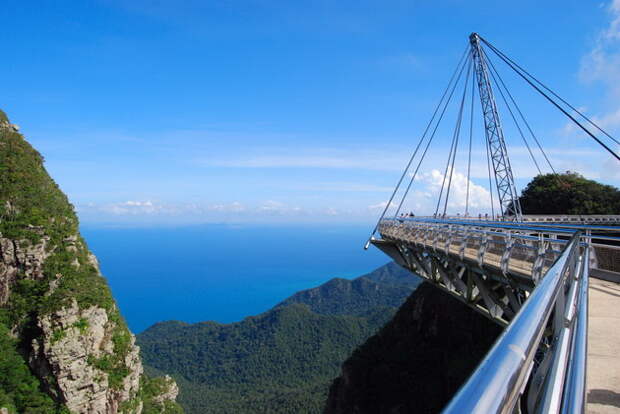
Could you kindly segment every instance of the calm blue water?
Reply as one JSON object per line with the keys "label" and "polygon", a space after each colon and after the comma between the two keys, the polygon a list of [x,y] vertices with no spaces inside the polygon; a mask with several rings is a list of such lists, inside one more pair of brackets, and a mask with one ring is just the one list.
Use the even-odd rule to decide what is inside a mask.
{"label": "calm blue water", "polygon": [[157,321],[178,320],[189,322],[212,320],[228,323],[265,311],[298,290],[314,287],[334,277],[352,278],[368,272],[389,260],[372,246],[367,252],[362,247],[369,233],[368,227],[346,226],[328,229],[314,226],[239,226],[209,225],[183,228],[119,229],[83,227],[82,232],[92,250],[98,257],[102,271],[107,278],[123,314],[133,332],[140,332]]}

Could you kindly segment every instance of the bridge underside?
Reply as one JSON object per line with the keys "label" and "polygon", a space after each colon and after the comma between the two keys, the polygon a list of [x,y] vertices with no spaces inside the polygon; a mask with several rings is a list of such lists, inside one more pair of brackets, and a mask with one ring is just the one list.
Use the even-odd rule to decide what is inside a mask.
{"label": "bridge underside", "polygon": [[566,241],[546,238],[526,233],[490,231],[478,226],[460,226],[412,221],[384,220],[378,228],[382,238],[370,241],[399,264],[426,279],[501,325],[507,325],[519,310],[538,281],[558,257]]}
{"label": "bridge underside", "polygon": [[[447,407],[445,413],[475,412],[480,413],[494,412],[529,413],[558,412],[560,406],[565,413],[582,412],[585,399],[585,378],[587,353],[588,281],[589,269],[596,261],[592,254],[603,241],[612,244],[620,242],[618,227],[577,223],[573,220],[548,222],[500,222],[458,218],[400,218],[381,220],[377,227],[382,238],[369,241],[389,256],[397,263],[417,274],[505,328],[503,333],[480,366]],[[620,251],[616,246],[603,245],[616,251]]]}
{"label": "bridge underside", "polygon": [[406,246],[383,240],[372,241],[372,243],[393,259],[397,263],[434,284],[438,287],[466,303],[475,310],[483,314],[501,325],[505,326],[518,310],[526,297],[526,293],[533,288],[529,285],[497,273],[486,272],[476,263],[470,260],[462,260],[437,252],[430,253],[414,246]]}
{"label": "bridge underside", "polygon": [[[381,219],[378,228],[381,238],[370,241],[400,265],[419,275],[505,328],[504,333],[498,340],[481,365],[454,398],[445,412],[502,412],[523,413],[548,412],[559,404],[583,404],[579,398],[585,389],[584,383],[587,316],[587,283],[591,234],[564,224],[557,226],[518,223],[426,218]],[[498,387],[505,396],[500,398],[490,390]],[[489,410],[487,404],[497,404],[497,409]]]}

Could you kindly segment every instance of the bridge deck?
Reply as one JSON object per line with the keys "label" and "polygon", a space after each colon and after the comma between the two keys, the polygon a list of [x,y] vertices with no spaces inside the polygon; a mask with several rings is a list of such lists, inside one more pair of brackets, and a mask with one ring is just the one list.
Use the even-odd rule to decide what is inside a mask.
{"label": "bridge deck", "polygon": [[587,397],[587,413],[594,414],[620,413],[620,284],[601,280],[590,277],[589,302],[588,362]]}
{"label": "bridge deck", "polygon": [[442,251],[446,254],[474,262],[478,262],[488,268],[493,268],[502,271],[502,263],[504,262],[506,272],[531,280],[535,271],[535,266],[538,258],[542,259],[539,264],[538,272],[543,275],[553,263],[563,248],[566,241],[555,239],[546,239],[547,246],[542,253],[537,251],[538,239],[526,233],[512,233],[514,248],[507,249],[507,245],[510,241],[508,232],[488,231],[495,229],[483,227],[491,225],[487,223],[467,223],[467,225],[456,225],[448,226],[431,222],[408,220],[383,220],[378,228],[383,239],[411,245],[415,245],[427,250]]}

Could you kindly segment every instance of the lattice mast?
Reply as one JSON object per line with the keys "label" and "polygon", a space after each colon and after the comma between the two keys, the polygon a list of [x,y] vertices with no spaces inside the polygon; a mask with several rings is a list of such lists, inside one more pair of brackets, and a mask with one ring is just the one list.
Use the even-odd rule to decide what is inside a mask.
{"label": "lattice mast", "polygon": [[479,91],[485,127],[486,138],[494,171],[497,190],[503,218],[515,221],[522,221],[522,212],[507,151],[500,120],[492,89],[486,60],[481,48],[479,36],[473,32],[470,36],[471,50],[471,56],[474,63],[474,68]]}

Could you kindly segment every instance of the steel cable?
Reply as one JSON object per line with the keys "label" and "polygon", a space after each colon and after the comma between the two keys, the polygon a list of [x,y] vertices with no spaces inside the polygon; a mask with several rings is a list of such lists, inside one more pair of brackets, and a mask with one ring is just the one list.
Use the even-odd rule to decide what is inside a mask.
{"label": "steel cable", "polygon": [[486,57],[487,55],[487,60],[490,64],[492,70],[498,77],[500,82],[516,109],[527,128],[534,141],[535,141],[539,149],[553,173],[557,175],[557,173],[550,160],[541,145],[537,137],[534,133],[529,123],[523,114],[519,106],[512,95],[509,89],[508,89],[492,61],[484,51]]}
{"label": "steel cable", "polygon": [[[444,99],[460,67],[464,62],[469,50],[469,45],[468,45],[461,57],[451,77],[449,82],[440,99],[426,128],[406,166],[397,184],[379,218],[369,238],[369,241],[373,237],[377,230],[380,222],[384,217],[394,198],[416,155],[421,145],[425,138],[428,131],[434,120],[438,110],[441,106]],[[367,241],[365,248],[367,248],[369,244]]]}
{"label": "steel cable", "polygon": [[[542,174],[542,172],[527,141],[519,124],[502,90],[501,84],[504,84],[497,81],[496,75],[492,69],[490,72],[492,78],[497,86],[497,88],[504,103],[509,112],[522,139],[539,173]],[[495,68],[485,52],[481,49],[485,55],[486,61],[490,63],[491,69]],[[499,73],[497,73],[497,77],[499,77]]]}
{"label": "steel cable", "polygon": [[[416,177],[420,167],[434,138],[439,125],[442,120],[448,105],[453,95],[457,85],[463,72],[465,66],[464,62],[463,62],[459,72],[458,78],[457,78],[447,99],[439,118],[427,143],[420,159],[416,168],[402,197],[396,212],[395,217],[397,216],[400,211],[405,200]],[[467,50],[469,52],[469,46]]]}
{"label": "steel cable", "polygon": [[475,73],[472,73],[472,87],[471,100],[470,117],[469,140],[468,162],[467,177],[466,202],[465,215],[468,216],[469,214],[469,201],[470,183],[471,161],[472,148],[473,130],[474,109],[475,91]]}
{"label": "steel cable", "polygon": [[619,141],[604,130],[600,127],[584,114],[565,100],[526,70],[520,66],[506,55],[483,38],[479,37],[482,41],[494,50],[494,52],[498,53],[502,55],[519,69],[532,79],[542,87],[553,95],[566,105],[572,110],[578,114],[593,126],[617,144],[620,145],[620,141]]}
{"label": "steel cable", "polygon": [[454,169],[456,156],[460,135],[464,105],[468,87],[469,81],[469,77],[473,63],[473,61],[470,61],[465,79],[465,83],[457,122],[457,126],[455,132],[456,137],[456,141],[454,149],[454,153],[452,159],[452,164],[450,168],[450,175],[444,206],[442,217],[445,217],[450,193],[452,180],[454,173]]}
{"label": "steel cable", "polygon": [[[569,118],[593,139],[620,162],[620,156],[616,153],[586,128],[576,119],[556,102],[548,95],[544,92],[522,73],[515,66],[509,58],[505,57],[502,52],[497,49],[487,41],[481,38],[482,41],[488,46],[509,66],[531,86],[551,103],[565,115]],[[591,121],[588,121],[592,124],[602,131],[603,130]],[[567,105],[584,117],[580,112],[575,110],[572,106]],[[613,141],[617,143],[619,142],[612,138]],[[563,103],[565,101],[558,97]],[[604,133],[609,137],[611,138],[608,134]],[[558,96],[555,93],[554,96]]]}

